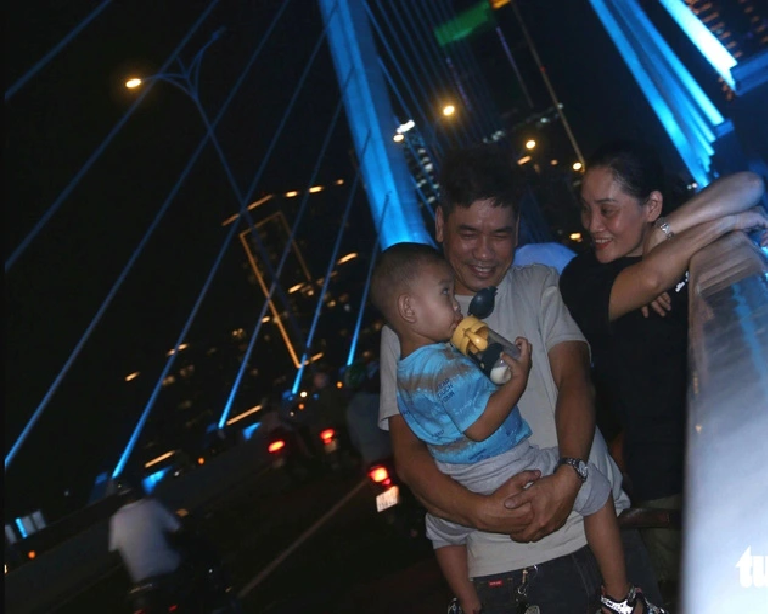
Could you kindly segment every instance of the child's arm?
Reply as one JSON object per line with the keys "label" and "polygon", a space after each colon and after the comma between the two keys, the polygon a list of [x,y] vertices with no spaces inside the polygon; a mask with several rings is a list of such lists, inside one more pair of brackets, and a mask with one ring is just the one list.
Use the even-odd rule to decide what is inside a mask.
{"label": "child's arm", "polygon": [[511,379],[495,391],[490,397],[485,409],[481,415],[464,433],[468,438],[474,441],[483,441],[493,434],[507,418],[522,395],[527,385],[529,372],[531,368],[531,346],[527,339],[518,336],[515,342],[521,351],[520,359],[515,360],[505,354],[500,355],[510,368],[512,373]]}

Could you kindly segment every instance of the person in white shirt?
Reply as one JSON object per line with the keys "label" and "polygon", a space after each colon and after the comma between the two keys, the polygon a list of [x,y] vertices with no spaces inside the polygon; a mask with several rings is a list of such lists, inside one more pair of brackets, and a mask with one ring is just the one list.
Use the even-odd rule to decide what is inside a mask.
{"label": "person in white shirt", "polygon": [[177,570],[181,562],[181,555],[170,545],[167,535],[180,531],[182,526],[177,516],[170,511],[157,499],[147,497],[140,486],[131,485],[124,488],[123,494],[127,502],[111,517],[109,531],[109,551],[118,551],[134,585],[152,578],[171,574]]}

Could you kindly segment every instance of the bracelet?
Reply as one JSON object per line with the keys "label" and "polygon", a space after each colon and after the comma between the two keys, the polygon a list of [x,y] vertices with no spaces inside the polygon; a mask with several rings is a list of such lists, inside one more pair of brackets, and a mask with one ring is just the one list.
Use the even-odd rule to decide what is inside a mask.
{"label": "bracelet", "polygon": [[669,239],[673,237],[674,233],[672,232],[671,227],[667,219],[668,218],[660,217],[655,222],[654,226],[662,231],[665,235],[665,239]]}

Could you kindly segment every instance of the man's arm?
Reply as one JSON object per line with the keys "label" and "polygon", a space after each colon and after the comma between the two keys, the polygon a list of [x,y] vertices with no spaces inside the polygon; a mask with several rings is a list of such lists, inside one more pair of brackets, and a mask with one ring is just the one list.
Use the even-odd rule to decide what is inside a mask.
{"label": "man's arm", "polygon": [[430,513],[462,525],[493,532],[508,533],[526,526],[530,518],[530,507],[524,505],[515,510],[505,509],[503,502],[512,495],[521,491],[524,486],[538,478],[539,471],[526,471],[514,477],[492,495],[486,496],[473,493],[451,478],[439,471],[425,444],[417,438],[400,414],[389,417],[389,429],[398,474]]}
{"label": "man's arm", "polygon": [[[558,391],[556,407],[556,421],[558,444],[561,456],[587,460],[595,430],[594,405],[594,395],[589,373],[589,353],[587,343],[580,341],[564,341],[552,347],[548,354],[552,375]],[[575,499],[581,484],[576,473],[571,467],[561,466],[551,475],[539,480],[522,493],[511,498],[505,504],[510,507],[527,504],[532,505],[533,521],[522,530],[510,533],[513,540],[523,542],[536,541],[560,528],[572,510]]]}

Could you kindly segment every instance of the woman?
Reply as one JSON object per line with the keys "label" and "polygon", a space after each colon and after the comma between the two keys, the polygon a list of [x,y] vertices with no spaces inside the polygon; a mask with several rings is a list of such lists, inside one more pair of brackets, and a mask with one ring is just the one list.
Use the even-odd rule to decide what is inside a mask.
{"label": "woman", "polygon": [[[664,219],[661,215],[663,206],[663,168],[652,153],[639,144],[613,143],[599,150],[589,161],[581,189],[582,221],[592,240],[593,251],[576,257],[565,269],[559,282],[563,299],[590,344],[594,363],[595,383],[620,422],[624,438],[624,460],[629,481],[627,489],[636,506],[680,508],[682,491],[687,374],[687,267],[694,253],[730,231],[768,227],[764,211],[751,210],[765,191],[760,177],[751,173],[738,173],[717,182]],[[644,535],[660,581],[677,581],[680,545],[678,531],[653,530]]]}

